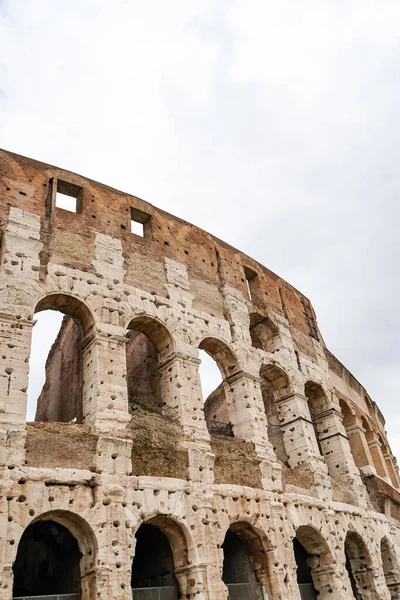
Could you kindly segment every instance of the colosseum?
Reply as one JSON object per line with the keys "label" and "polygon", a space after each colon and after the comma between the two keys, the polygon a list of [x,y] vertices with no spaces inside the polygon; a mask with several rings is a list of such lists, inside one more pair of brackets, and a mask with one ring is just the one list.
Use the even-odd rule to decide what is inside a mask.
{"label": "colosseum", "polygon": [[[69,172],[5,151],[0,151],[0,330],[1,364],[0,393],[0,599],[96,600],[386,600],[400,598],[400,483],[396,461],[391,452],[381,411],[360,383],[325,347],[312,305],[303,294],[262,265],[212,235],[137,198]],[[45,384],[38,399],[35,422],[27,422],[27,394],[32,335],[36,313],[47,309],[63,313],[62,325],[47,359]],[[204,399],[199,371],[202,350],[217,363],[221,376],[220,384]],[[68,195],[72,209],[59,208],[58,196]]]}

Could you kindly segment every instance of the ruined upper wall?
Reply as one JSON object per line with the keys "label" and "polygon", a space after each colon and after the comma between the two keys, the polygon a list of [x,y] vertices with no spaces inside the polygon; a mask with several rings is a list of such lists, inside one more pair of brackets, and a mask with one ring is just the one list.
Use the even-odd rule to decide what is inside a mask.
{"label": "ruined upper wall", "polygon": [[[245,268],[251,281],[253,303],[249,301],[250,312],[272,312],[287,316],[300,351],[313,356],[315,352],[310,337],[301,294],[281,278],[259,263],[203,230],[161,210],[138,198],[52,166],[7,152],[0,151],[1,202],[0,207],[0,228],[4,226],[11,206],[37,214],[41,217],[41,240],[46,245],[40,260],[43,269],[51,262],[89,271],[93,269],[91,264],[95,257],[94,239],[96,232],[121,239],[126,271],[126,282],[160,295],[167,294],[164,260],[167,257],[187,266],[191,291],[194,296],[193,307],[223,318],[223,302],[219,287],[223,284],[230,285],[248,298]],[[55,207],[52,197],[54,178],[72,184],[82,189],[79,201],[79,213],[75,214]],[[149,216],[143,238],[130,233],[130,221],[131,209],[138,209]]]}

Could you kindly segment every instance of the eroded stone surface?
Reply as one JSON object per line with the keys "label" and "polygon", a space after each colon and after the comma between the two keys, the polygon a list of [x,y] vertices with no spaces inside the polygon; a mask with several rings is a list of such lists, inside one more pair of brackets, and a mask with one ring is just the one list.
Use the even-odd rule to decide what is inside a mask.
{"label": "eroded stone surface", "polygon": [[[52,520],[67,528],[80,544],[81,599],[129,599],[137,530],[147,522],[166,534],[173,554],[173,568],[183,597],[194,600],[224,600],[228,592],[222,580],[225,535],[229,528],[243,543],[251,558],[250,567],[272,600],[300,600],[293,541],[295,536],[308,555],[308,568],[321,600],[349,600],[354,597],[346,565],[345,549],[359,598],[363,600],[387,600],[400,594],[399,550],[400,500],[397,466],[385,434],[382,414],[358,381],[328,352],[319,334],[312,305],[299,292],[262,265],[205,232],[138,199],[65,171],[9,153],[0,152],[0,581],[0,600],[12,600],[13,566],[24,530],[34,521]],[[31,339],[35,311],[53,308],[68,316],[47,363],[48,380],[40,398],[37,417],[47,422],[26,425],[26,397]],[[198,368],[199,347],[211,354],[220,367],[223,383],[205,418]],[[77,192],[77,214],[55,207],[57,187]],[[216,436],[209,421],[228,421],[232,437]],[[145,236],[130,234],[130,216],[140,217]]]}

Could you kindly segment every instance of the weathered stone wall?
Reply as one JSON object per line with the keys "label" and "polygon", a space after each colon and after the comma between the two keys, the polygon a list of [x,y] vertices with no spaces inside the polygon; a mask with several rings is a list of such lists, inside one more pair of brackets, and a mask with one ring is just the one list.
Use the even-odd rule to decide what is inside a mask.
{"label": "weathered stone wall", "polygon": [[[138,199],[54,167],[4,152],[0,154],[0,228],[1,234],[0,301],[0,600],[12,600],[13,566],[24,530],[35,521],[52,520],[68,529],[80,544],[81,599],[110,598],[129,600],[136,535],[142,522],[154,525],[168,537],[182,597],[192,600],[223,600],[228,597],[223,577],[223,543],[228,529],[238,534],[247,549],[256,578],[273,600],[300,600],[292,541],[296,536],[307,554],[313,584],[321,600],[351,600],[353,595],[346,565],[346,552],[361,600],[389,600],[400,592],[398,481],[396,465],[383,429],[383,418],[360,384],[329,354],[320,337],[313,308],[303,295],[263,266],[209,234]],[[82,423],[26,423],[26,397],[31,336],[35,312],[52,308],[65,314],[79,324],[82,374],[73,381],[74,389],[80,389]],[[198,372],[200,347],[214,357],[223,375],[224,400],[234,438],[209,435]],[[72,333],[63,329],[48,364],[49,382],[40,401],[50,419],[71,374]],[[57,188],[76,194],[78,211],[72,214],[55,206]],[[144,222],[144,238],[130,233],[131,215]],[[264,400],[276,405],[266,412]],[[280,452],[276,456],[269,435]],[[67,421],[71,413],[56,416]],[[126,330],[136,332],[128,341]]]}

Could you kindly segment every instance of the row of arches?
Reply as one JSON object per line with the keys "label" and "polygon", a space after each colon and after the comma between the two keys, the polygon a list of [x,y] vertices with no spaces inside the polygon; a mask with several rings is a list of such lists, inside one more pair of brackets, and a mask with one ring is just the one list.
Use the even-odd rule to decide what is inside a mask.
{"label": "row of arches", "polygon": [[396,460],[392,455],[388,445],[369,419],[353,406],[351,406],[341,397],[339,401],[341,412],[343,416],[343,425],[346,431],[355,464],[360,470],[371,465],[375,470],[376,474],[380,477],[385,479],[398,489],[399,485],[399,479]]}
{"label": "row of arches", "polygon": [[[280,598],[297,584],[301,600],[315,600],[328,597],[338,589],[345,590],[347,599],[353,595],[355,600],[371,600],[378,597],[376,585],[376,568],[382,568],[390,597],[394,599],[400,591],[397,562],[388,538],[384,537],[380,543],[381,567],[374,564],[364,539],[352,529],[348,531],[343,544],[344,577],[339,582],[336,562],[326,541],[317,529],[308,525],[298,526],[291,548],[294,578],[290,583],[290,569],[287,565],[284,580],[278,583],[274,566],[278,563],[275,551],[264,533],[243,520],[230,524],[221,547],[222,558],[221,577],[228,591],[230,600],[259,600]],[[96,596],[96,541],[88,525],[81,519],[64,511],[58,511],[38,518],[26,528],[20,540],[13,568],[13,598],[44,597],[67,594],[74,600],[93,600]],[[151,600],[155,598],[174,600],[193,597],[187,592],[188,580],[184,577],[190,562],[189,539],[182,526],[170,517],[159,514],[140,525],[136,533],[136,544],[131,570],[132,600]],[[190,579],[189,586],[195,587],[196,579]],[[290,563],[290,556],[284,558]]]}
{"label": "row of arches", "polygon": [[[85,379],[84,342],[94,325],[94,319],[88,307],[80,300],[67,294],[51,294],[41,299],[36,308],[36,313],[57,311],[64,316],[61,327],[46,364],[47,377],[38,399],[35,416],[36,421],[86,422],[83,407],[84,383]],[[165,376],[165,367],[176,352],[175,341],[165,325],[155,318],[146,315],[133,318],[128,325],[126,336],[126,380],[129,410],[133,413],[137,408],[162,413],[167,402],[168,372]],[[234,436],[235,429],[227,396],[232,378],[241,373],[241,367],[235,354],[228,344],[214,337],[205,337],[198,344],[198,350],[208,361],[208,370],[211,361],[218,373],[219,381],[211,377],[212,386],[204,386],[204,379],[208,378],[210,371],[204,372],[200,366],[200,378],[203,389],[205,421],[211,434]],[[284,464],[292,467],[278,404],[294,391],[287,373],[273,361],[260,367],[259,376],[261,392],[268,429],[268,436],[277,457]],[[310,381],[305,384],[304,395],[307,399],[308,413],[307,417],[313,425],[315,451],[324,457],[319,428],[320,417],[327,409],[329,404],[323,388],[315,382]],[[279,331],[270,319],[251,314],[250,331],[253,346],[273,353],[274,344],[279,344]],[[384,476],[388,474],[379,444],[371,440],[370,445],[371,450],[367,460],[375,460],[377,475]],[[341,402],[341,408],[346,429],[352,419],[347,406]],[[354,443],[351,447],[356,464],[360,467],[369,463],[360,458]],[[393,485],[398,486],[396,472],[390,473]],[[35,358],[34,350],[31,356]]]}

